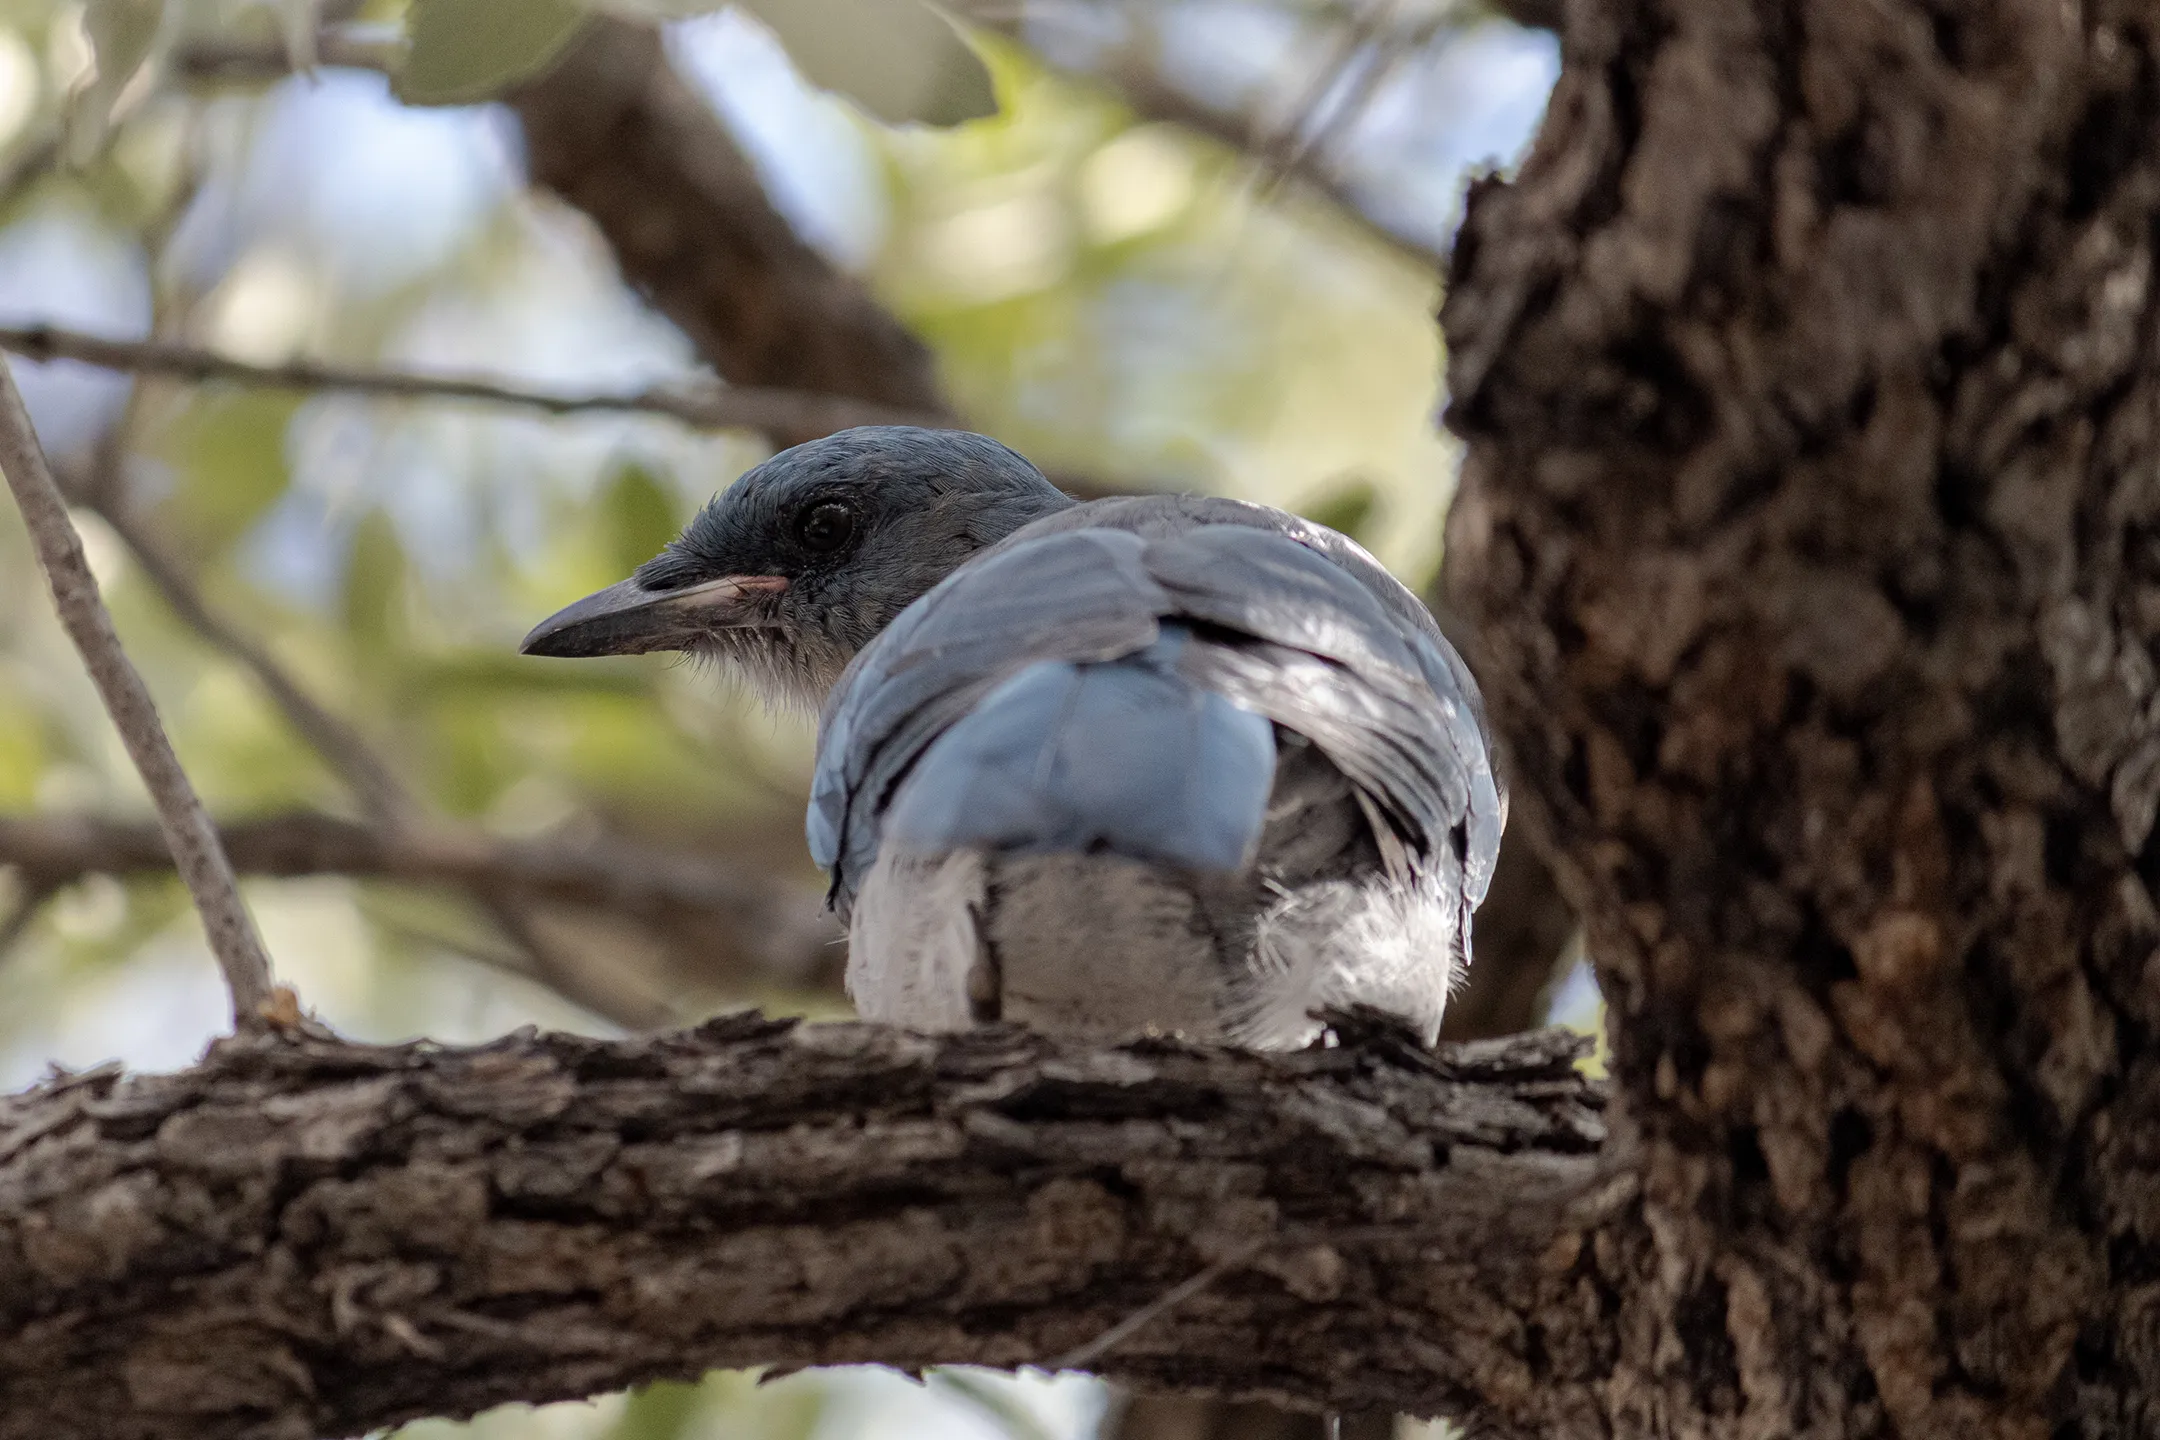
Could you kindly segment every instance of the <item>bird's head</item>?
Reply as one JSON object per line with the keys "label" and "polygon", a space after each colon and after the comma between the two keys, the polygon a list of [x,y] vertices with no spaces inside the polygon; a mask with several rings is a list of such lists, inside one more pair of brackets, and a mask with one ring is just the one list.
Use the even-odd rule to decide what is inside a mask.
{"label": "bird's head", "polygon": [[909,604],[974,555],[1030,522],[1073,504],[1022,456],[989,438],[967,432],[892,426],[854,428],[785,451],[747,472],[707,505],[676,540],[627,579],[569,606],[536,626],[520,647],[528,655],[580,657],[672,650],[727,660],[743,671],[768,702],[817,708],[850,659]]}

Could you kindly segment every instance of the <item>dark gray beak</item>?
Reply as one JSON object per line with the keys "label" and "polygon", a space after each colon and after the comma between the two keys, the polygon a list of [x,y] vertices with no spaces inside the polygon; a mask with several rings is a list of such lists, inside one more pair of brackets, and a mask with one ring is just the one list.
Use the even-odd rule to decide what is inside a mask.
{"label": "dark gray beak", "polygon": [[520,645],[522,654],[555,657],[588,657],[683,649],[713,630],[754,626],[768,622],[770,599],[786,589],[789,581],[778,576],[730,576],[674,590],[648,591],[634,579],[623,581],[569,605],[534,628]]}

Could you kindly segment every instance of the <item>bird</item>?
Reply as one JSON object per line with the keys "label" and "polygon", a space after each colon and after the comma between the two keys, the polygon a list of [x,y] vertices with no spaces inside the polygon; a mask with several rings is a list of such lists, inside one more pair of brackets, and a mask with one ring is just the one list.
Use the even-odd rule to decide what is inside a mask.
{"label": "bird", "polygon": [[1304,1047],[1324,1035],[1326,1014],[1366,1007],[1432,1041],[1471,956],[1472,917],[1490,882],[1508,809],[1482,699],[1468,667],[1419,600],[1349,537],[1281,510],[1229,498],[1155,493],[1078,502],[1007,445],[967,431],[869,425],[797,445],[744,472],[635,574],[544,619],[522,642],[528,656],[582,657],[673,650],[729,665],[771,704],[820,713],[806,836],[850,940],[845,984],[862,1017],[931,1032],[1013,1021],[1054,1035],[1107,1042],[1157,1034],[1264,1050]]}

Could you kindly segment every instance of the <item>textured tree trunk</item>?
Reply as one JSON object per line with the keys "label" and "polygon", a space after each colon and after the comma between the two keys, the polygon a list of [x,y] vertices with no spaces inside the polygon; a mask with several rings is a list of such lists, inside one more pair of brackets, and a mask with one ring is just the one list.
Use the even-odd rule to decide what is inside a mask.
{"label": "textured tree trunk", "polygon": [[1471,449],[1450,532],[1451,593],[1478,629],[1484,680],[1519,777],[1516,814],[1551,840],[1612,1005],[1618,1142],[1634,1146],[1644,1229],[1606,1252],[1618,1313],[1599,1388],[1604,1431],[1621,1436],[2115,1436],[2160,1431],[2160,994],[2155,970],[2160,598],[2160,388],[2150,271],[2160,196],[2160,9],[2050,0],[1924,5],[1904,0],[1572,0],[1563,80],[1520,180],[1475,191],[1446,302],[1454,424]]}

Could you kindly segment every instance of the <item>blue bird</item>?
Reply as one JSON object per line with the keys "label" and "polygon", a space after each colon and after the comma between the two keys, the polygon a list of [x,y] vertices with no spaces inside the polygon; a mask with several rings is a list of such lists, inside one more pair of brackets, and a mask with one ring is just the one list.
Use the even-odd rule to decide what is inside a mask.
{"label": "blue bird", "polygon": [[847,987],[866,1019],[944,1030],[1002,1018],[1089,1039],[1169,1032],[1272,1049],[1308,1043],[1323,1009],[1370,1004],[1432,1037],[1469,958],[1472,915],[1491,877],[1507,809],[1476,684],[1425,608],[1352,540],[1274,508],[1223,499],[1160,495],[1076,503],[1015,452],[978,434],[864,426],[785,451],[742,476],[636,575],[551,616],[523,642],[528,655],[582,656],[675,649],[732,663],[770,702],[822,708],[807,836],[850,934]]}

